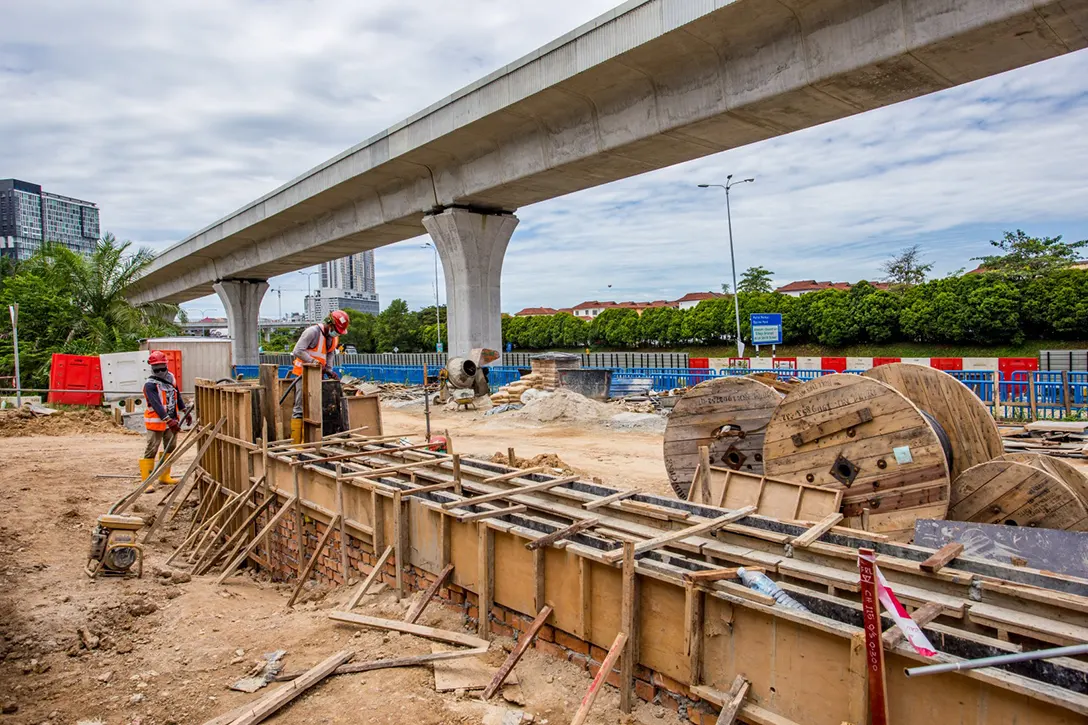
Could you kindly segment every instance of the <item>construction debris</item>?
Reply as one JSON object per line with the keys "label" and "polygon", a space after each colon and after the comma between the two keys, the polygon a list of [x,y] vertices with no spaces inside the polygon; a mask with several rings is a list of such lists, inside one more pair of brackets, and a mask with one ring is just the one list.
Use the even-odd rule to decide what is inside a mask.
{"label": "construction debris", "polygon": [[20,409],[0,410],[0,438],[30,436],[67,436],[105,434],[137,435],[116,424],[112,415],[101,409],[93,408],[75,408],[63,410],[44,409],[51,413],[43,414],[25,406]]}

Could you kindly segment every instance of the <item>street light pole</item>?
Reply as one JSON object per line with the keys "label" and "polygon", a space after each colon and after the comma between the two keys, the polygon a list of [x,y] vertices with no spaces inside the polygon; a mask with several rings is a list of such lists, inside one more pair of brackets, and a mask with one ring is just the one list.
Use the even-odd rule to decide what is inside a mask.
{"label": "street light pole", "polygon": [[436,327],[436,351],[439,351],[442,339],[439,306],[439,255],[436,247],[432,242],[428,242],[421,246],[421,248],[431,247],[434,252],[435,288]]}
{"label": "street light pole", "polygon": [[738,357],[743,357],[743,342],[741,338],[741,329],[739,307],[739,295],[737,285],[737,279],[733,235],[731,221],[730,191],[733,186],[744,183],[754,182],[754,178],[749,178],[736,182],[732,182],[732,173],[727,178],[726,184],[698,184],[699,188],[706,188],[715,187],[724,189],[726,193],[727,217],[727,222],[732,273],[732,290],[734,299],[736,335]]}

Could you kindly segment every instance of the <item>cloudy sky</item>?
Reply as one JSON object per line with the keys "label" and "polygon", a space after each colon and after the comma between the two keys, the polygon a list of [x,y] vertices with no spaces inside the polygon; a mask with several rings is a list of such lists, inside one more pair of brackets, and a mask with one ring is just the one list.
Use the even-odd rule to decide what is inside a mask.
{"label": "cloudy sky", "polygon": [[[102,207],[103,230],[160,250],[342,151],[613,7],[615,0],[39,0],[4,4],[0,23],[0,174],[42,184],[48,190],[95,201]],[[726,174],[757,177],[732,195],[738,269],[760,263],[774,271],[774,279],[876,279],[880,263],[894,251],[917,243],[940,275],[974,265],[969,258],[987,253],[989,240],[1018,227],[1033,233],[1088,239],[1088,53],[1077,53],[931,96],[519,210],[521,221],[504,262],[503,310],[515,311],[527,305],[568,306],[586,299],[672,299],[690,291],[716,289],[730,274],[721,190],[698,190],[696,183],[723,183]],[[433,302],[433,263],[420,238],[377,250],[377,283],[384,304],[399,296],[415,308]],[[301,310],[308,277],[295,273],[274,280],[284,311]],[[185,306],[198,315],[222,313],[215,297],[193,301]],[[280,299],[268,294],[262,313],[277,315]]]}

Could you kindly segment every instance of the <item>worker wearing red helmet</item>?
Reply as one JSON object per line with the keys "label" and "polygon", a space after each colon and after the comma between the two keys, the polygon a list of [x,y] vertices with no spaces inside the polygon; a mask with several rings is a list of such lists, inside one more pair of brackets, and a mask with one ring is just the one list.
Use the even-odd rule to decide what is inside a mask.
{"label": "worker wearing red helmet", "polygon": [[[175,376],[168,370],[167,357],[162,351],[151,351],[148,359],[152,372],[144,386],[145,408],[144,417],[148,438],[143,457],[140,461],[141,480],[147,480],[155,466],[155,458],[161,443],[163,458],[174,451],[177,434],[181,426],[179,415],[187,410],[178,388]],[[170,466],[165,466],[157,477],[159,482],[172,485],[179,481],[171,477]],[[149,485],[146,492],[151,492],[153,485]]]}
{"label": "worker wearing red helmet", "polygon": [[[294,366],[291,375],[302,376],[304,364],[316,364],[321,366],[325,375],[337,380],[339,376],[330,365],[330,356],[339,346],[339,336],[344,334],[348,329],[350,322],[348,315],[340,310],[334,310],[323,322],[306,328],[293,349]],[[295,385],[291,429],[292,442],[298,443],[302,442],[303,423],[302,384]]]}

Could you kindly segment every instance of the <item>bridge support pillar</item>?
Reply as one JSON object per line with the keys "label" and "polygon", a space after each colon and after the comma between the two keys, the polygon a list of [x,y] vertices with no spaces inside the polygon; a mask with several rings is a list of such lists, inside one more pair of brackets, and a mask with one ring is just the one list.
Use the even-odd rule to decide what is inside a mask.
{"label": "bridge support pillar", "polygon": [[223,280],[216,282],[213,286],[225,308],[228,324],[228,330],[232,345],[232,361],[234,365],[256,365],[260,364],[259,351],[259,313],[261,301],[269,286],[267,282],[262,280]]}
{"label": "bridge support pillar", "polygon": [[482,347],[502,351],[500,286],[502,266],[507,245],[519,221],[513,214],[497,213],[481,213],[465,209],[452,208],[423,217],[423,224],[433,240],[441,258],[446,282],[449,353],[451,357],[467,355],[473,348]]}

